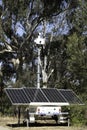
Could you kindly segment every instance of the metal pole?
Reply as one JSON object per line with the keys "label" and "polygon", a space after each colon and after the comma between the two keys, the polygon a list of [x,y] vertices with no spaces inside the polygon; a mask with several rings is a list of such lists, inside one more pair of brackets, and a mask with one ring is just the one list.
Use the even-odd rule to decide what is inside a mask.
{"label": "metal pole", "polygon": [[40,47],[38,47],[38,58],[37,71],[37,88],[40,88]]}
{"label": "metal pole", "polygon": [[29,117],[30,119],[29,114],[29,109],[27,109],[27,127],[29,127]]}
{"label": "metal pole", "polygon": [[18,127],[20,124],[20,116],[21,112],[20,111],[20,107],[18,107]]}

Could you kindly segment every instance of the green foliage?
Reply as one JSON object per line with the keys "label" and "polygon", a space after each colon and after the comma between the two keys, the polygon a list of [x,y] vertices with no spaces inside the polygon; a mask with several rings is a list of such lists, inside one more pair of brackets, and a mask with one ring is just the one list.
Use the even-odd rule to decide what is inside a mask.
{"label": "green foliage", "polygon": [[72,23],[76,31],[80,34],[81,34],[86,31],[87,21],[87,12],[86,14],[87,6],[87,1],[81,1],[80,3],[80,7],[76,9],[74,14],[73,15],[73,19]]}
{"label": "green foliage", "polygon": [[67,70],[68,70],[67,72],[69,73],[69,77],[67,78],[69,78],[68,82],[70,82],[72,88],[77,91],[82,92],[86,91],[87,83],[87,72],[86,74],[87,66],[87,59],[86,54],[87,56],[86,47],[87,49],[85,42],[85,36],[81,36],[79,37],[77,33],[74,33],[68,37],[67,48],[67,57],[68,55],[67,64]]}
{"label": "green foliage", "polygon": [[26,70],[21,74],[23,75],[19,75],[19,79],[17,80],[15,84],[13,84],[13,87],[19,88],[20,87],[36,87],[36,74],[35,74],[31,71],[28,70],[27,72]]}
{"label": "green foliage", "polygon": [[73,71],[74,67],[78,66],[81,67],[84,65],[85,61],[84,57],[85,53],[84,55],[84,48],[85,50],[84,45],[85,47],[84,41],[84,37],[78,37],[76,33],[74,33],[74,34],[69,37],[68,36],[67,50],[67,54],[69,58],[68,59],[68,67],[70,68],[67,68],[71,71]]}
{"label": "green foliage", "polygon": [[87,105],[81,106],[77,106],[79,105],[75,106],[71,106],[70,109],[70,117],[71,125],[80,126],[82,126],[87,125]]}

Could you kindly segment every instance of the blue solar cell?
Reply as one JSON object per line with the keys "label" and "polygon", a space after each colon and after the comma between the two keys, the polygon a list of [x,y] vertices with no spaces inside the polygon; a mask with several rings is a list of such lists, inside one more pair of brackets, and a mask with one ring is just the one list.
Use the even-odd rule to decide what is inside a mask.
{"label": "blue solar cell", "polygon": [[56,91],[58,90],[54,88],[48,88],[46,89],[41,89],[46,96],[48,98],[49,102],[66,102],[66,100],[64,98],[60,93],[61,92]]}
{"label": "blue solar cell", "polygon": [[48,102],[47,98],[45,96],[41,91],[41,89],[33,88],[24,88],[24,90],[26,94],[29,98],[31,102]]}
{"label": "blue solar cell", "polygon": [[68,89],[69,90],[60,89],[62,90],[58,90],[64,97],[67,101],[68,102],[71,104],[84,104],[82,102],[73,91]]}
{"label": "blue solar cell", "polygon": [[9,88],[5,89],[5,91],[9,98],[12,104],[25,104],[30,103],[30,101],[26,94],[23,92],[23,89],[16,88],[12,88],[8,89]]}

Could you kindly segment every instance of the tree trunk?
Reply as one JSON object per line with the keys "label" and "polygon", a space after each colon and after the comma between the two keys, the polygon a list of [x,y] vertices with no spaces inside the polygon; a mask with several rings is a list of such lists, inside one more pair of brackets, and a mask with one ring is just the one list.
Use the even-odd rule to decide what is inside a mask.
{"label": "tree trunk", "polygon": [[43,84],[43,88],[47,88],[47,84],[48,78],[47,74],[43,68],[42,71],[42,76]]}

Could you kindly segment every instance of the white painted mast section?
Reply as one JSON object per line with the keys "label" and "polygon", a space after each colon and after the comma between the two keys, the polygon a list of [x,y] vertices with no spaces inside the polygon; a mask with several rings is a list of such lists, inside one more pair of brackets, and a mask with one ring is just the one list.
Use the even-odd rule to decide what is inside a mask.
{"label": "white painted mast section", "polygon": [[37,45],[38,56],[37,60],[38,58],[37,71],[37,88],[40,88],[40,75],[41,71],[40,73],[41,60],[40,57],[41,45],[42,47],[45,43],[45,38],[42,38],[40,32],[38,36],[34,41]]}
{"label": "white painted mast section", "polygon": [[37,88],[40,88],[40,48],[38,46],[38,58],[37,71]]}

